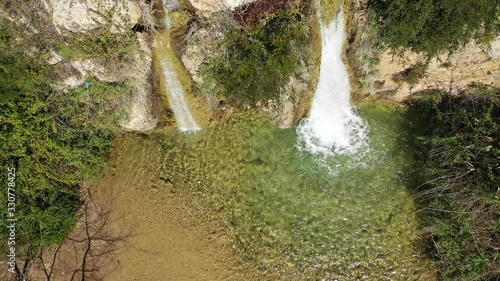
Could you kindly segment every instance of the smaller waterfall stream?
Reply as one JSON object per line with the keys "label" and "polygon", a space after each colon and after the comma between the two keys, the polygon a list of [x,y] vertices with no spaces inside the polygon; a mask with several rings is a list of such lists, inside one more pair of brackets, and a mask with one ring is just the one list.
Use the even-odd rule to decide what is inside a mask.
{"label": "smaller waterfall stream", "polygon": [[168,98],[176,119],[178,126],[181,131],[197,131],[201,129],[195,120],[191,113],[184,95],[184,91],[175,71],[171,57],[166,57],[161,61],[161,65],[166,81]]}
{"label": "smaller waterfall stream", "polygon": [[345,36],[343,11],[341,11],[333,21],[328,24],[321,22],[322,47],[322,54],[319,78],[309,118],[302,120],[297,129],[300,147],[314,154],[320,153],[325,155],[336,154],[353,154],[368,148],[366,123],[357,115],[350,102],[350,87],[348,74],[342,59],[342,48]]}
{"label": "smaller waterfall stream", "polygon": [[191,112],[187,101],[185,97],[185,93],[176,71],[174,63],[175,55],[171,49],[169,36],[170,20],[169,15],[165,19],[165,30],[156,36],[157,40],[155,40],[157,45],[156,48],[157,58],[160,64],[164,79],[166,91],[171,108],[174,113],[177,124],[179,129],[184,132],[194,132],[202,129],[201,128],[196,121]]}

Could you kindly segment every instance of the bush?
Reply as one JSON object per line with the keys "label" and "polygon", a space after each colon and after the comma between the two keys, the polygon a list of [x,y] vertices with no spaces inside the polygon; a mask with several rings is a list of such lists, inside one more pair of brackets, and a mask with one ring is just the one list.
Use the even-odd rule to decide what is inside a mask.
{"label": "bush", "polygon": [[465,45],[473,39],[483,42],[492,40],[499,30],[500,5],[497,0],[463,0],[459,1],[453,0],[399,0],[395,1],[381,0],[370,0],[369,5],[374,11],[379,21],[381,39],[394,51],[402,54],[403,49],[409,49],[413,51],[426,53],[430,58],[443,53],[454,51]]}
{"label": "bush", "polygon": [[469,89],[457,95],[446,94],[436,91],[431,91],[410,101],[411,110],[417,112],[425,125],[421,128],[420,137],[425,149],[421,175],[425,183],[419,195],[426,199],[423,203],[427,211],[427,219],[431,249],[430,253],[438,262],[440,275],[445,280],[500,280],[500,256],[498,250],[500,246],[500,202],[498,186],[500,179],[500,90],[479,85],[474,85]]}
{"label": "bush", "polygon": [[290,8],[280,12],[269,19],[249,28],[237,27],[228,32],[220,43],[215,55],[203,66],[202,73],[206,82],[205,88],[217,95],[223,96],[230,101],[239,104],[254,104],[260,101],[266,102],[269,100],[278,98],[281,90],[289,82],[291,75],[298,75],[297,70],[299,65],[304,64],[308,53],[308,43],[309,30],[307,26],[306,19],[298,10]]}
{"label": "bush", "polygon": [[232,17],[235,22],[242,26],[249,27],[256,25],[260,21],[266,19],[264,18],[272,17],[281,11],[293,5],[293,0],[260,0],[255,2],[254,2],[237,7],[232,12]]}

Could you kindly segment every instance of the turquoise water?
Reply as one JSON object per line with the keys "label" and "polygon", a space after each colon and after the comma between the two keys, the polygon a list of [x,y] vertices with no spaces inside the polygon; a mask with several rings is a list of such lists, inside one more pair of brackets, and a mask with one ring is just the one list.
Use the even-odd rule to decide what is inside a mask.
{"label": "turquoise water", "polygon": [[329,280],[416,280],[429,273],[429,264],[418,250],[419,224],[409,190],[414,162],[409,128],[401,113],[393,107],[369,103],[361,105],[360,114],[368,124],[369,148],[353,155],[323,157],[300,150],[295,129],[280,130],[266,120],[250,114],[234,117],[217,126],[206,129],[196,134],[165,133],[156,135],[154,139],[162,144],[161,177],[167,178],[193,196],[193,203],[204,206],[222,218],[240,256],[262,270],[280,272],[284,279]]}

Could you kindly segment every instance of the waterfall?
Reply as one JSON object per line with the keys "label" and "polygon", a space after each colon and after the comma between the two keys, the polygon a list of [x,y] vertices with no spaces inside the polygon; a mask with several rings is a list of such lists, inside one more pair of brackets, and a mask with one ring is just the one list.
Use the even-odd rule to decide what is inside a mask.
{"label": "waterfall", "polygon": [[158,58],[164,77],[165,86],[168,98],[171,108],[174,113],[177,124],[179,129],[184,132],[193,132],[201,129],[197,123],[190,110],[186,100],[184,90],[176,72],[174,63],[175,55],[170,48],[169,36],[170,18],[168,15],[165,19],[165,31],[157,36],[162,36],[157,44],[157,50]]}
{"label": "waterfall", "polygon": [[201,129],[195,120],[189,108],[186,100],[184,95],[184,91],[175,71],[172,59],[169,57],[165,57],[160,62],[166,81],[168,99],[175,116],[179,129],[182,131],[190,132],[191,131],[197,131]]}
{"label": "waterfall", "polygon": [[297,129],[299,140],[299,147],[314,154],[330,155],[335,154],[354,154],[368,148],[367,135],[367,128],[363,119],[357,115],[355,108],[350,105],[350,87],[348,74],[342,59],[342,48],[345,37],[345,28],[343,12],[341,10],[336,18],[328,24],[320,22],[322,39],[322,53],[319,78],[309,117],[301,121]]}

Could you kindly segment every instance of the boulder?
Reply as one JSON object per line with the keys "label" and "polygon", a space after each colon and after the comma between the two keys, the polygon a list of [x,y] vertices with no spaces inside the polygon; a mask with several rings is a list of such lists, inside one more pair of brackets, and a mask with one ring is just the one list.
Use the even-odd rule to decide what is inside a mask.
{"label": "boulder", "polygon": [[118,0],[45,0],[45,7],[51,12],[54,25],[60,33],[68,32],[81,33],[85,33],[103,26],[111,25],[111,32],[118,33],[122,32],[133,25],[140,16],[140,8],[139,11],[137,5],[134,1]]}

